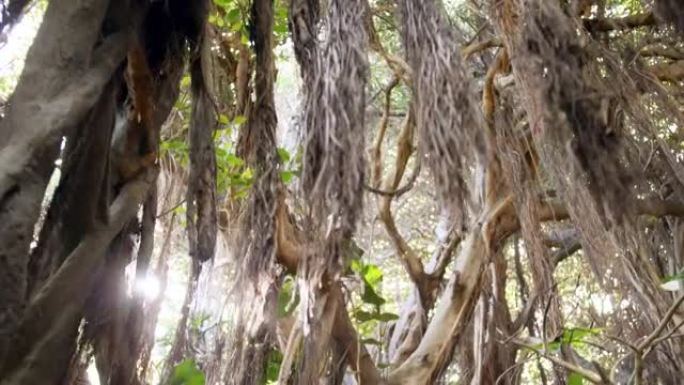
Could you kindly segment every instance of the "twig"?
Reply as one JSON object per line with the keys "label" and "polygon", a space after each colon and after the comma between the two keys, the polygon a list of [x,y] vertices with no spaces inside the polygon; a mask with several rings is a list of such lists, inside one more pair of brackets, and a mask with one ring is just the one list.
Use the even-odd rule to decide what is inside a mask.
{"label": "twig", "polygon": [[461,52],[462,57],[466,60],[476,53],[483,51],[490,48],[499,47],[503,46],[503,44],[499,38],[492,38],[481,42],[475,43],[470,44],[463,48]]}
{"label": "twig", "polygon": [[682,294],[673,304],[668,310],[665,316],[660,323],[656,328],[642,343],[638,345],[638,350],[642,351],[651,345],[656,339],[660,333],[664,330],[668,323],[675,313],[678,308],[684,301],[684,294]]}
{"label": "twig", "polygon": [[414,168],[409,176],[409,178],[405,185],[395,190],[390,191],[377,188],[371,186],[367,184],[364,184],[364,188],[369,191],[369,192],[387,197],[398,198],[405,194],[413,188],[418,177],[420,173],[421,167],[421,163],[419,159],[418,159]]}
{"label": "twig", "polygon": [[671,338],[679,338],[679,337],[684,335],[684,334],[679,334],[675,335],[674,333],[678,330],[684,326],[684,319],[682,319],[679,323],[664,336],[660,337],[653,341],[652,346],[654,346],[661,342]]}
{"label": "twig", "polygon": [[540,351],[533,346],[524,341],[517,339],[513,339],[512,342],[520,346],[531,350],[555,364],[580,375],[586,379],[594,383],[599,384],[603,384],[607,383],[602,378],[602,376],[592,371],[547,354],[544,352]]}
{"label": "twig", "polygon": [[172,212],[173,212],[179,207],[186,202],[186,199],[184,197],[179,203],[175,205],[171,208],[156,216],[156,219],[158,219],[167,215]]}

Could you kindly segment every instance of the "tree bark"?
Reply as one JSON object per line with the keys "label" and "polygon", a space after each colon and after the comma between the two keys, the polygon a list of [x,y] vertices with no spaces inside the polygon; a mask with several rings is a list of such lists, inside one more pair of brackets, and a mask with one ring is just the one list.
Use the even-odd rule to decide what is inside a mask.
{"label": "tree bark", "polygon": [[76,126],[91,109],[93,101],[97,100],[116,67],[121,63],[125,50],[125,35],[108,35],[100,45],[96,47],[108,0],[90,0],[79,2],[77,6],[67,0],[51,1],[34,43],[28,53],[25,66],[16,89],[8,104],[7,114],[0,124],[0,285],[3,289],[0,294],[0,359],[4,354],[9,338],[23,311],[25,296],[29,247],[33,239],[34,226],[39,214],[44,193],[58,154],[60,141],[66,130]]}
{"label": "tree bark", "polygon": [[[152,170],[148,170],[137,179],[126,184],[119,195],[109,208],[109,222],[96,224],[86,235],[61,266],[31,301],[12,340],[13,354],[5,359],[0,371],[4,379],[0,384],[7,385],[19,383],[26,384],[41,384],[52,383],[54,374],[66,370],[53,358],[65,353],[60,350],[66,340],[71,337],[72,325],[80,316],[80,312],[93,284],[92,273],[102,264],[106,251],[112,240],[137,212],[138,208],[145,198],[156,173]],[[83,282],[83,285],[74,285],[73,282]]]}

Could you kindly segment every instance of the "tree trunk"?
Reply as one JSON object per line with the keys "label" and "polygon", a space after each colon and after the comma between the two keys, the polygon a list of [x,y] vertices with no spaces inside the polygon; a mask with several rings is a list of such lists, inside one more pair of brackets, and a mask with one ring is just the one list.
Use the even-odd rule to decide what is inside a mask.
{"label": "tree trunk", "polygon": [[8,339],[22,314],[25,303],[29,246],[33,240],[34,226],[38,218],[45,190],[57,157],[62,136],[79,124],[90,110],[94,101],[99,99],[104,87],[123,58],[125,50],[125,37],[120,35],[105,36],[104,41],[97,45],[108,2],[104,0],[91,0],[80,2],[76,7],[71,1],[57,0],[50,3],[34,43],[27,56],[25,66],[16,89],[8,104],[7,115],[0,123],[0,285],[3,289],[0,298],[0,362],[7,347]]}

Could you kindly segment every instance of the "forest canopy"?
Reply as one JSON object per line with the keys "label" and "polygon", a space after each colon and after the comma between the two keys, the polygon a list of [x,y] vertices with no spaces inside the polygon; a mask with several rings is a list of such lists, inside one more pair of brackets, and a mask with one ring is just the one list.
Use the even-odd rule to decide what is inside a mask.
{"label": "forest canopy", "polygon": [[530,384],[679,385],[684,369],[684,3],[673,0],[0,0],[0,385],[113,385],[290,384],[313,385]]}

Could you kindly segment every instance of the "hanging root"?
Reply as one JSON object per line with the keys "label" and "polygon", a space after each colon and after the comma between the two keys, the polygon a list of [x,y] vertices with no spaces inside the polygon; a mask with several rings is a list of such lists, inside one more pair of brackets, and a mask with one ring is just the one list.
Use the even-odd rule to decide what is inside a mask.
{"label": "hanging root", "polygon": [[[585,48],[572,22],[554,3],[529,1],[522,16],[526,21],[518,42],[519,55],[516,64],[526,75],[527,87],[535,95],[532,107],[537,113],[530,123],[532,133],[545,164],[549,164],[563,190],[578,199],[577,191],[584,190],[594,199],[599,216],[621,222],[629,211],[626,205],[629,180],[619,162],[621,147],[620,138],[611,128],[604,112],[604,105],[609,102],[612,96],[602,84],[602,80],[593,72],[592,64],[588,62]],[[569,173],[573,178],[562,177]]]}
{"label": "hanging root", "polygon": [[248,199],[243,226],[241,253],[245,259],[244,268],[246,272],[246,278],[256,284],[261,275],[270,276],[275,265],[276,245],[276,211],[279,180],[276,141],[277,119],[274,102],[274,58],[272,50],[273,4],[272,0],[254,0],[252,7],[252,39],[256,56],[255,92],[256,100],[241,138],[243,155],[247,164],[253,171],[254,179]]}
{"label": "hanging root", "polygon": [[403,24],[402,39],[409,65],[413,73],[413,88],[417,125],[420,130],[419,138],[421,151],[431,169],[440,197],[454,212],[462,215],[469,199],[465,183],[467,172],[464,162],[468,157],[485,154],[482,119],[459,50],[455,32],[449,24],[444,12],[436,1],[402,0],[399,4],[400,15]]}
{"label": "hanging root", "polygon": [[329,349],[329,342],[334,315],[338,304],[330,295],[329,290],[343,266],[343,245],[352,235],[361,212],[365,166],[365,90],[368,77],[367,36],[363,27],[368,3],[363,0],[331,0],[328,9],[325,38],[319,45],[315,45],[315,5],[310,1],[293,1],[291,7],[293,11],[293,38],[297,57],[305,83],[310,85],[304,92],[303,120],[304,134],[304,151],[302,181],[303,195],[312,213],[307,227],[311,228],[310,245],[299,266],[303,337],[303,356],[297,372],[298,384],[318,384]]}
{"label": "hanging root", "polygon": [[319,223],[327,236],[333,229],[347,235],[352,234],[362,207],[362,188],[364,179],[365,159],[364,149],[365,137],[365,89],[368,76],[368,63],[366,55],[367,37],[363,25],[363,18],[366,7],[364,0],[345,1],[332,1],[329,7],[327,38],[322,43],[313,66],[313,83],[307,94],[304,109],[305,142],[302,186],[315,218],[320,218],[328,223]]}
{"label": "hanging root", "polygon": [[216,126],[216,120],[206,78],[206,74],[203,67],[207,65],[208,44],[202,39],[197,56],[191,61],[192,97],[192,116],[190,128],[190,166],[186,199],[189,248],[190,255],[202,262],[212,259],[215,252],[217,232],[216,181],[216,158],[213,137]]}

